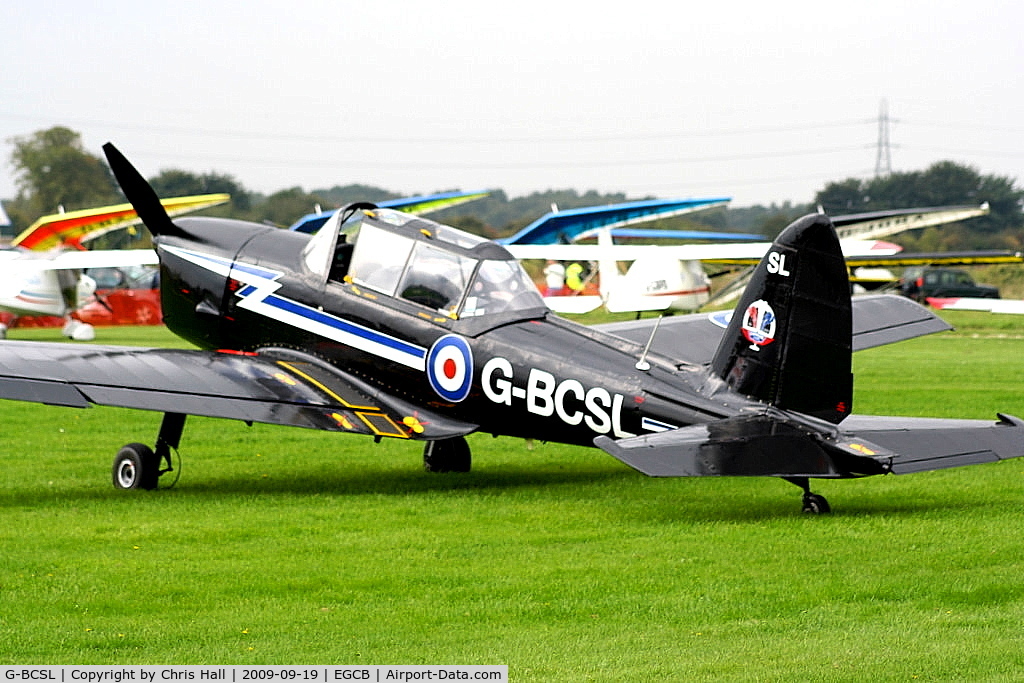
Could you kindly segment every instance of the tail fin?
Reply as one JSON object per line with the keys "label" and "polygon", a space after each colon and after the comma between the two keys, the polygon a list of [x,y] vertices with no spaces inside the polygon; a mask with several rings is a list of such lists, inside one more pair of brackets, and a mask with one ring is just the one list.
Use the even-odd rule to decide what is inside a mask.
{"label": "tail fin", "polygon": [[163,235],[185,235],[171,220],[155,191],[144,178],[113,144],[108,142],[102,146],[113,173],[127,198],[134,208],[139,217],[154,236]]}
{"label": "tail fin", "polygon": [[852,326],[849,280],[844,258],[833,226],[827,215],[813,214],[796,220],[779,235],[757,267],[737,306],[712,362],[712,370],[735,390],[783,409],[795,411],[838,423],[848,415],[852,406],[851,339]]}

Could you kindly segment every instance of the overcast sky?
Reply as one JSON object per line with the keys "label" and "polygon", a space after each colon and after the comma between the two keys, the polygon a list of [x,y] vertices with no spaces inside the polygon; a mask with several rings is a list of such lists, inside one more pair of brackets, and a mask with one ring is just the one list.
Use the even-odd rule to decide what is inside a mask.
{"label": "overcast sky", "polygon": [[8,140],[59,124],[78,130],[91,153],[112,140],[146,177],[168,168],[226,173],[256,192],[364,183],[407,194],[453,189],[503,188],[512,197],[550,189],[625,193],[630,197],[732,196],[733,206],[808,201],[829,181],[875,174],[881,101],[889,102],[892,170],[913,172],[944,158],[1021,181],[1024,164],[1024,4],[1018,0],[809,2],[621,0],[617,2],[388,0],[193,1],[137,0],[25,0],[6,4],[0,31],[0,199],[16,195]]}

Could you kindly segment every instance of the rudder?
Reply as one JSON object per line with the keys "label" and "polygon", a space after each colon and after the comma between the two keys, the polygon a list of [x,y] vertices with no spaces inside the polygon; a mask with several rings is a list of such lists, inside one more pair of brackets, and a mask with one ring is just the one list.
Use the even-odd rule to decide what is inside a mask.
{"label": "rudder", "polygon": [[713,371],[735,390],[783,409],[797,411],[839,424],[851,411],[853,382],[851,368],[852,322],[848,272],[838,239],[830,219],[824,214],[813,214],[796,220],[778,236],[755,270],[736,308],[711,365]]}

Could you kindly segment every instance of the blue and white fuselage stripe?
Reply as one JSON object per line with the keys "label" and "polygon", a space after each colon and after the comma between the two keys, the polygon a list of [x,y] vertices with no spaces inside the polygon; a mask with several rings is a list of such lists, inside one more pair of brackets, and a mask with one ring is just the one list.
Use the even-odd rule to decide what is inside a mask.
{"label": "blue and white fuselage stripe", "polygon": [[276,294],[281,285],[277,280],[284,274],[255,265],[233,262],[227,259],[176,247],[164,246],[164,250],[219,275],[246,284],[235,294],[240,298],[239,307],[320,336],[421,371],[425,371],[427,349],[343,319],[326,312]]}
{"label": "blue and white fuselage stripe", "polygon": [[646,416],[642,418],[642,428],[647,431],[658,432],[672,431],[679,428],[675,426]]}

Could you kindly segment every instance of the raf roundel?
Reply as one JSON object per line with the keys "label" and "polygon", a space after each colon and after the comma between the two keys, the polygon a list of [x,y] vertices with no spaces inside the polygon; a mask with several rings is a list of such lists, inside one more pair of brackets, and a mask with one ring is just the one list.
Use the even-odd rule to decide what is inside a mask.
{"label": "raf roundel", "polygon": [[472,352],[467,342],[461,337],[454,335],[445,335],[436,341],[428,353],[426,368],[430,385],[438,395],[450,402],[460,402],[468,396],[472,384],[473,368]]}

